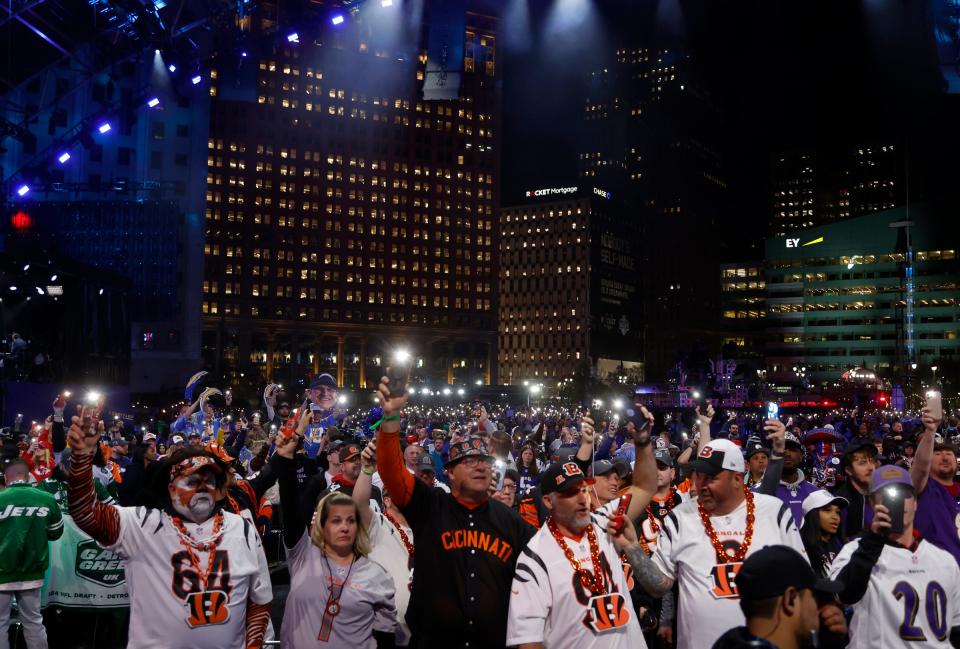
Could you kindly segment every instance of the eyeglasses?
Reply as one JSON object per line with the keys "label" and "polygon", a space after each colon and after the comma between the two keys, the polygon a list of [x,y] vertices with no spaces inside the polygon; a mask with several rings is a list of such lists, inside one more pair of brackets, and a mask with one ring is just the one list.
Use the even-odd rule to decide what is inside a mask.
{"label": "eyeglasses", "polygon": [[488,456],[469,456],[460,460],[459,463],[469,467],[472,467],[482,463],[488,466],[492,466],[493,462],[493,458]]}
{"label": "eyeglasses", "polygon": [[518,490],[517,489],[516,485],[510,485],[504,484],[501,489],[501,491],[506,492],[515,492]]}

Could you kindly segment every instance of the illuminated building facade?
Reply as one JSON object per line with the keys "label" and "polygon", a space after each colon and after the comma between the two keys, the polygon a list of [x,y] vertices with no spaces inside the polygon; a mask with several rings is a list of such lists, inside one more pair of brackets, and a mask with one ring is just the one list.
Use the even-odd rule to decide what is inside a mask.
{"label": "illuminated building facade", "polygon": [[498,232],[495,211],[498,200],[500,99],[495,17],[470,11],[467,15],[464,65],[459,100],[424,101],[421,94],[427,56],[408,45],[419,41],[419,25],[405,49],[392,50],[371,39],[362,12],[339,27],[326,26],[317,38],[279,39],[274,48],[256,58],[255,89],[248,101],[227,98],[222,85],[215,85],[209,143],[203,313],[203,349],[206,366],[239,384],[261,380],[293,383],[314,372],[331,371],[341,385],[371,388],[397,345],[408,346],[418,358],[418,377],[443,383],[490,382],[495,378]]}
{"label": "illuminated building facade", "polygon": [[[890,210],[766,240],[767,380],[793,381],[792,366],[803,365],[813,380],[837,380],[842,372],[855,367],[867,368],[887,377],[902,377],[912,361],[927,371],[930,366],[955,362],[960,354],[960,268],[956,255],[960,240],[951,219],[955,209],[924,205]],[[909,294],[904,281],[907,253],[905,228],[889,225],[908,221],[911,225],[914,285],[912,327],[907,308]],[[912,338],[913,353],[906,352]]]}
{"label": "illuminated building facade", "polygon": [[638,218],[630,218],[629,209],[610,192],[590,185],[581,188],[570,187],[529,190],[526,204],[504,208],[501,213],[499,360],[499,383],[506,384],[543,380],[549,385],[589,371],[599,379],[634,383],[643,380],[641,311],[639,274],[640,266],[634,244],[640,234]]}
{"label": "illuminated building facade", "polygon": [[761,262],[722,264],[720,268],[721,294],[721,317],[723,336],[722,340],[724,357],[745,361],[753,360],[762,365],[765,349],[766,283],[765,264]]}

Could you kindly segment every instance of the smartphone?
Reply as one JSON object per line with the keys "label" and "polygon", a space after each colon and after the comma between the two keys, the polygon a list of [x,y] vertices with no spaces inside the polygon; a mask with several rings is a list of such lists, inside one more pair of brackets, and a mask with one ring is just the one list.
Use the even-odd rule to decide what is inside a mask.
{"label": "smartphone", "polygon": [[632,493],[627,493],[621,497],[616,513],[617,516],[625,516],[630,504],[632,497]]}
{"label": "smartphone", "polygon": [[387,368],[386,375],[389,380],[390,397],[399,397],[404,395],[409,378],[411,367],[411,363],[409,358],[394,358],[390,366]]}
{"label": "smartphone", "polygon": [[926,395],[926,405],[931,411],[931,416],[937,420],[942,420],[943,416],[941,392],[937,391],[928,391]]}
{"label": "smartphone", "polygon": [[882,498],[882,503],[888,510],[891,521],[891,525],[889,531],[893,533],[902,533],[904,530],[904,503],[907,493],[905,486],[898,484],[894,484],[883,488]]}
{"label": "smartphone", "polygon": [[766,412],[766,420],[774,420],[778,419],[779,415],[779,404],[772,402],[768,402]]}

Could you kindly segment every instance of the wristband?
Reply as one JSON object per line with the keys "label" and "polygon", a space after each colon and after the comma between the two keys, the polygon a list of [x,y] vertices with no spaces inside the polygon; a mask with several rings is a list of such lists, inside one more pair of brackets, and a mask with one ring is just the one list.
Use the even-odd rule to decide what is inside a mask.
{"label": "wristband", "polygon": [[375,469],[373,470],[368,471],[366,468],[362,468],[361,470],[363,474],[370,476],[372,476],[376,471]]}

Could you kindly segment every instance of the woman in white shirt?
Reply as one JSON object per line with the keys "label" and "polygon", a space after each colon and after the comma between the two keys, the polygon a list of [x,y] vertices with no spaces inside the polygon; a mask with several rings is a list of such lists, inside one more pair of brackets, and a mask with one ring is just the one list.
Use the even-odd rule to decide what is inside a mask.
{"label": "woman in white shirt", "polygon": [[330,493],[321,499],[309,527],[302,518],[294,455],[298,439],[296,435],[286,440],[278,437],[276,462],[284,527],[284,537],[291,582],[280,633],[282,645],[288,649],[327,648],[376,649],[375,631],[392,635],[397,628],[394,581],[382,567],[368,558],[369,546],[367,527],[361,519],[358,509],[349,496],[338,492]]}

